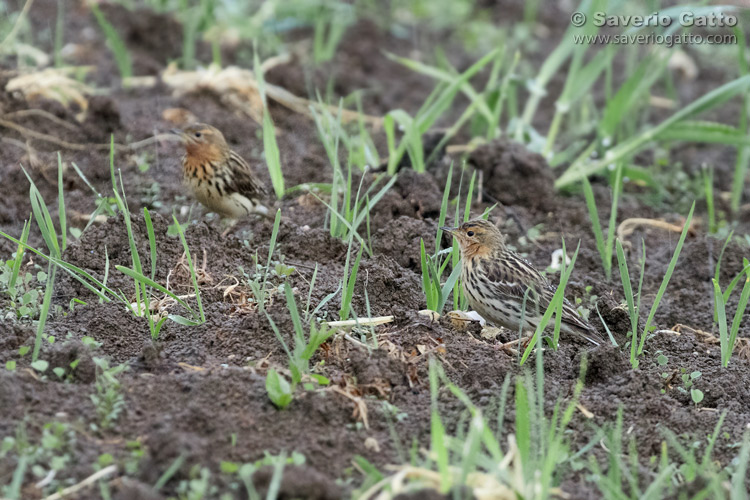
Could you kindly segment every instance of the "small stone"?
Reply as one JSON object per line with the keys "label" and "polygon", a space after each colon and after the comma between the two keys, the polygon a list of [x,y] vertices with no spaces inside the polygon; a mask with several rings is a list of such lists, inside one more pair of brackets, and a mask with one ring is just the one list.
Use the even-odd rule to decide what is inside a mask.
{"label": "small stone", "polygon": [[421,316],[428,318],[430,321],[435,322],[439,320],[440,316],[441,315],[436,312],[431,310],[425,309],[426,310],[421,310],[417,312]]}
{"label": "small stone", "polygon": [[494,340],[503,332],[500,328],[488,326],[485,326],[482,330],[480,335],[483,339],[488,340]]}
{"label": "small stone", "polygon": [[369,438],[366,438],[364,443],[366,448],[371,451],[380,452],[380,447],[378,442],[375,438],[371,437],[367,437]]}

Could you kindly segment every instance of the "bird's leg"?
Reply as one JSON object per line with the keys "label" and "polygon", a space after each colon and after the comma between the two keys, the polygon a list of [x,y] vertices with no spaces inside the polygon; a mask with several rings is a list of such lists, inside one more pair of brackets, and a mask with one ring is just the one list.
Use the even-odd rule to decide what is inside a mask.
{"label": "bird's leg", "polygon": [[514,355],[519,353],[513,347],[518,346],[525,350],[528,346],[533,337],[533,333],[529,335],[525,335],[522,337],[496,346],[497,349],[502,350],[509,352]]}
{"label": "bird's leg", "polygon": [[233,230],[236,225],[238,221],[237,219],[226,219],[228,222],[227,228],[222,232],[221,237],[223,239]]}
{"label": "bird's leg", "polygon": [[253,213],[257,214],[270,221],[275,222],[276,212],[271,212],[267,210],[265,211],[256,211]]}
{"label": "bird's leg", "polygon": [[533,338],[533,333],[529,335],[528,335],[518,340],[523,343],[523,350],[525,351]]}
{"label": "bird's leg", "polygon": [[516,340],[505,343],[499,344],[495,344],[495,349],[499,351],[503,351],[508,354],[514,356],[519,355],[519,351],[513,347],[520,341]]}

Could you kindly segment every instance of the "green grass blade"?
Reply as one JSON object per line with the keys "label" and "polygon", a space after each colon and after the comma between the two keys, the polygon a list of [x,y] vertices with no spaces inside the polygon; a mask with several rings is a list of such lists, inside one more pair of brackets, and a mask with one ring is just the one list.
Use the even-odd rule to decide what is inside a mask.
{"label": "green grass blade", "polygon": [[185,238],[183,230],[176,217],[173,214],[173,219],[178,231],[179,235],[185,254],[188,266],[189,269],[198,307],[200,322],[205,323],[205,314],[202,305],[201,294],[197,279],[197,275],[194,264],[192,260],[188,245]]}
{"label": "green grass blade", "polygon": [[340,316],[341,320],[345,320],[349,319],[350,310],[357,276],[363,251],[363,247],[361,245],[352,267],[350,275],[345,278],[344,294],[342,296],[342,303],[340,311]]}
{"label": "green grass blade", "polygon": [[[363,247],[367,248],[366,241],[362,237],[355,229],[353,225],[348,221],[344,215],[337,211],[335,207],[326,202],[314,193],[311,193],[317,200],[329,209],[331,216],[331,220],[336,220],[348,230],[348,234],[356,239]],[[340,234],[332,234],[332,236],[338,238]]]}
{"label": "green grass blade", "polygon": [[725,409],[720,415],[715,426],[713,434],[708,437],[706,446],[703,453],[703,457],[700,466],[704,469],[708,469],[711,465],[712,457],[711,457],[721,429],[725,420],[727,413]]}
{"label": "green grass blade", "polygon": [[676,471],[676,467],[674,464],[670,464],[669,466],[661,470],[644,492],[641,498],[644,500],[660,500],[664,498],[664,491],[672,478]]}
{"label": "green grass blade", "polygon": [[342,289],[342,284],[343,283],[339,282],[337,289],[325,296],[321,301],[316,307],[311,314],[310,317],[312,319],[316,318],[320,310],[329,302],[335,298]]}
{"label": "green grass blade", "polygon": [[732,230],[727,237],[723,245],[718,258],[715,270],[714,277],[718,282],[720,279],[720,271],[721,265],[725,251],[732,238],[734,234],[734,230]]}
{"label": "green grass blade", "polygon": [[284,286],[284,291],[287,304],[287,308],[290,314],[294,328],[296,345],[295,346],[295,351],[298,349],[302,350],[305,346],[305,335],[292,289],[287,282]]}
{"label": "green grass blade", "polygon": [[725,290],[723,295],[724,297],[724,301],[727,303],[732,292],[743,278],[743,276],[746,272],[750,270],[750,263],[748,263],[747,259],[743,259],[743,268],[733,279]]}
{"label": "green grass blade", "polygon": [[40,192],[26,170],[22,167],[23,171],[30,183],[29,194],[33,214],[51,256],[59,257],[61,253],[58,239],[55,227],[45,202]]}
{"label": "green grass blade", "polygon": [[[570,24],[562,39],[545,60],[535,78],[527,83],[530,96],[526,102],[522,116],[516,131],[515,140],[521,141],[524,129],[531,125],[533,118],[542,99],[546,94],[545,87],[552,77],[557,73],[559,69],[570,57],[576,46],[573,40],[573,36],[579,34],[581,29]],[[582,0],[576,11],[589,14],[592,7],[592,1]]]}
{"label": "green grass blade", "polygon": [[618,125],[623,122],[624,118],[636,108],[637,101],[643,97],[644,93],[648,91],[662,73],[663,69],[667,62],[667,58],[662,54],[653,54],[643,59],[630,75],[617,92],[607,103],[599,123],[599,130],[600,136],[611,141],[615,135]]}
{"label": "green grass blade", "polygon": [[18,462],[12,476],[7,492],[8,498],[14,500],[21,499],[21,491],[26,471],[29,464],[30,458],[26,453],[21,453],[18,459]]}
{"label": "green grass blade", "polygon": [[[17,244],[48,261],[54,263],[55,265],[64,269],[74,278],[85,286],[89,290],[104,300],[108,302],[111,300],[104,294],[105,291],[116,297],[121,298],[114,290],[107,288],[105,284],[101,282],[82,269],[61,260],[61,259],[49,256],[25,243],[1,231],[0,236],[1,236]],[[101,292],[92,286],[90,283],[94,283],[104,291]],[[128,304],[125,300],[124,304]]]}
{"label": "green grass blade", "polygon": [[271,179],[273,188],[277,198],[281,199],[284,193],[284,179],[281,166],[280,153],[275,136],[275,128],[267,108],[264,107],[262,132],[265,158]]}
{"label": "green grass blade", "polygon": [[387,113],[383,120],[383,129],[386,136],[386,143],[388,154],[388,158],[386,170],[389,176],[396,174],[399,161],[403,153],[401,150],[401,143],[396,147],[395,129],[396,130],[394,117]]}
{"label": "green grass blade", "polygon": [[422,276],[423,292],[424,290],[427,305],[427,309],[433,310],[437,310],[437,302],[434,296],[434,292],[428,266],[428,256],[427,256],[424,244],[424,240],[420,238],[420,259]]}
{"label": "green grass blade", "polygon": [[67,233],[66,214],[64,198],[63,179],[63,167],[60,152],[58,152],[58,216],[60,224],[61,242],[61,252],[64,252],[67,246]]}
{"label": "green grass blade", "polygon": [[580,248],[580,240],[569,265],[565,268],[565,273],[560,275],[560,283],[557,288],[532,337],[521,358],[520,364],[523,365],[541,337],[553,313],[557,310],[557,306],[559,302],[564,300],[564,293],[567,282],[574,268],[575,264]]}
{"label": "green grass blade", "polygon": [[612,188],[612,202],[610,212],[610,216],[607,231],[607,236],[605,248],[605,258],[606,258],[610,268],[610,276],[611,274],[611,265],[614,248],[614,241],[616,232],[619,198],[622,191],[623,167],[623,163],[618,163],[614,175],[614,184]]}
{"label": "green grass blade", "polygon": [[742,130],[722,123],[698,120],[686,120],[677,123],[659,135],[658,138],[661,141],[676,141],[706,143],[714,143],[727,145],[750,146],[750,139]]}
{"label": "green grass blade", "polygon": [[498,55],[499,49],[494,49],[481,58],[461,74],[457,76],[425,111],[420,110],[415,121],[420,135],[426,132],[447,109],[450,105],[458,91],[476,74]]}
{"label": "green grass blade", "polygon": [[451,291],[453,290],[461,273],[461,266],[457,264],[453,269],[451,273],[443,286],[442,286],[440,299],[437,306],[437,312],[441,315]]}
{"label": "green grass blade", "polygon": [[[562,92],[555,103],[555,113],[547,135],[547,139],[543,151],[544,157],[549,157],[553,149],[558,132],[563,118],[570,110],[572,105],[589,92],[591,87],[605,68],[610,64],[615,52],[613,46],[607,46],[596,54],[587,65],[582,67],[583,57],[589,48],[588,44],[578,44],[573,50],[573,54],[565,84]],[[584,29],[589,35],[599,29],[593,23],[589,23]]]}
{"label": "green grass blade", "polygon": [[[148,209],[144,206],[144,217],[146,225],[150,251],[151,273],[150,277],[152,280],[155,279],[156,270],[157,254],[155,236],[152,220],[149,213]],[[181,229],[180,224],[176,224],[180,231]]]}
{"label": "green grass blade", "polygon": [[434,252],[437,253],[440,249],[440,244],[442,240],[443,231],[440,228],[444,226],[447,215],[449,197],[453,171],[453,163],[451,162],[448,173],[441,203],[438,225],[438,229],[435,240]]}
{"label": "green grass blade", "polygon": [[287,344],[280,332],[277,326],[267,311],[263,310],[275,335],[279,341],[289,360],[290,360],[290,364],[293,364],[294,357]]}
{"label": "green grass blade", "polygon": [[588,63],[582,67],[575,75],[570,86],[567,90],[566,99],[562,100],[562,104],[569,106],[590,93],[591,88],[614,57],[616,52],[612,46],[608,46],[594,55]]}
{"label": "green grass blade", "polygon": [[639,343],[638,355],[642,354],[646,338],[662,297],[666,289],[679,257],[681,250],[690,227],[695,207],[694,201],[687,217],[676,248],[665,275],[656,296],[648,317],[645,324],[644,331]]}
{"label": "green grass blade", "polygon": [[45,293],[40,311],[32,357],[32,361],[36,361],[38,358],[44,333],[44,329],[46,324],[52,299],[54,284],[56,276],[56,268],[51,261],[48,265],[47,280],[45,287]]}
{"label": "green grass blade", "polygon": [[530,459],[532,446],[531,439],[531,425],[534,418],[531,413],[529,397],[523,380],[520,376],[516,381],[515,402],[516,402],[515,423],[516,430],[515,435],[522,463],[530,463]]}
{"label": "green grass blade", "polygon": [[[281,218],[281,210],[277,209],[271,236],[269,243],[269,250],[264,273],[263,281],[260,288],[261,292],[261,296],[265,294],[266,286],[270,267],[274,252],[279,230]],[[263,296],[258,297],[258,305],[261,310],[265,310],[265,297]]]}
{"label": "green grass blade", "polygon": [[[745,146],[738,149],[736,159],[731,192],[730,203],[731,211],[736,214],[739,210],[744,186],[746,181],[747,172],[750,165],[750,146]],[[744,30],[737,26],[732,29],[737,39],[738,55],[738,64],[740,71],[740,75],[747,76],[750,72],[750,68],[746,59],[746,39]],[[746,93],[743,97],[743,105],[741,109],[739,129],[742,134],[747,136],[748,128],[748,123],[750,116],[750,98]]]}
{"label": "green grass blade", "polygon": [[29,219],[25,221],[21,237],[18,244],[8,284],[8,291],[11,297],[15,299],[17,292],[15,286],[19,275],[28,238],[31,226],[31,220]]}
{"label": "green grass blade", "polygon": [[748,493],[745,482],[747,477],[748,468],[748,464],[750,461],[750,432],[745,432],[742,446],[738,458],[736,467],[731,479],[731,500],[748,500]]}
{"label": "green grass blade", "polygon": [[110,266],[110,262],[106,245],[104,249],[105,253],[105,267],[100,297],[100,302],[101,303],[104,301],[101,297],[105,295],[106,286],[108,279]]}
{"label": "green grass blade", "polygon": [[[387,114],[384,123],[388,144],[389,158],[387,170],[389,174],[395,173],[398,163],[407,149],[412,162],[412,168],[420,173],[425,170],[424,152],[422,137],[443,114],[450,106],[459,90],[476,74],[486,65],[497,57],[499,48],[491,51],[459,75],[454,76],[450,84],[439,83],[421,107],[414,118],[402,110],[394,110]],[[395,146],[395,125],[396,121],[404,131],[404,135],[399,144]],[[481,99],[473,100],[472,106],[478,106]]]}
{"label": "green grass blade", "polygon": [[[386,57],[416,72],[449,84],[455,81],[456,75],[452,73],[436,67],[428,65],[424,63],[396,55],[386,51],[384,53]],[[465,82],[459,86],[460,91],[466,95],[470,102],[477,102],[477,106],[478,110],[488,121],[492,119],[492,114],[486,103],[468,82]]]}
{"label": "green grass blade", "polygon": [[476,169],[472,174],[465,202],[464,214],[463,218],[463,222],[467,222],[470,218],[470,215],[475,184],[477,172]]}
{"label": "green grass blade", "polygon": [[[558,349],[560,331],[563,311],[564,297],[560,296],[555,301],[550,303],[549,307],[554,307],[555,313],[555,320],[553,332],[552,345],[554,351]],[[567,278],[566,268],[567,264],[567,256],[564,238],[562,240],[562,247],[561,276],[561,281],[559,286],[565,287]]]}
{"label": "green grass blade", "polygon": [[[122,213],[126,228],[130,250],[131,258],[133,265],[133,270],[140,274],[143,274],[142,265],[135,238],[135,234],[132,227],[132,217],[128,206],[122,179],[121,171],[118,171],[122,196],[116,189],[115,194],[118,201],[118,207]],[[142,304],[143,309],[147,314],[150,326],[152,325],[149,303],[150,299],[149,295],[146,291],[146,287],[143,281],[136,280],[135,287],[136,303],[140,309]]]}
{"label": "green grass blade", "polygon": [[130,55],[125,44],[113,26],[107,20],[99,8],[97,4],[92,4],[90,8],[105,35],[108,44],[114,55],[116,64],[122,78],[125,79],[132,76],[132,63]]}
{"label": "green grass blade", "polygon": [[134,279],[137,284],[151,287],[167,295],[178,303],[188,311],[189,311],[194,318],[200,318],[187,303],[173,292],[139,272],[124,266],[116,265],[115,268],[127,276]]}
{"label": "green grass blade", "polygon": [[254,53],[254,73],[257,79],[263,105],[263,113],[262,134],[264,150],[264,155],[276,198],[281,199],[284,193],[284,180],[281,163],[280,152],[276,139],[273,121],[270,115],[266,99],[265,88],[265,82],[262,69],[257,52]]}
{"label": "green grass blade", "polygon": [[515,74],[516,68],[520,60],[520,52],[516,52],[513,61],[501,83],[497,100],[494,106],[492,120],[489,124],[486,137],[488,141],[495,138],[501,133],[500,126],[499,126],[505,103],[509,96],[509,90],[511,81]]}
{"label": "green grass blade", "polygon": [[582,181],[585,200],[589,213],[592,224],[592,228],[595,237],[596,245],[600,255],[607,280],[608,282],[611,277],[611,260],[607,262],[606,252],[603,233],[592,188],[590,183],[586,177]]}
{"label": "green grass blade", "polygon": [[642,237],[642,246],[641,261],[639,277],[638,290],[637,288],[635,311],[638,318],[641,311],[642,287],[645,274],[646,252],[645,241]]}
{"label": "green grass blade", "polygon": [[310,314],[310,307],[312,299],[312,295],[314,290],[318,272],[319,270],[319,266],[316,262],[313,272],[312,276],[310,280],[306,306],[305,309],[305,319],[306,323],[309,323],[311,319]]}
{"label": "green grass blade", "polygon": [[636,352],[638,341],[638,314],[635,307],[631,281],[628,269],[627,262],[621,242],[618,238],[616,241],[616,251],[619,270],[631,322],[631,331],[632,335],[631,342],[631,353],[630,357],[631,363],[634,369],[638,367],[638,361],[636,356]]}
{"label": "green grass blade", "polygon": [[159,478],[154,485],[154,489],[157,491],[161,490],[167,483],[180,469],[185,461],[185,456],[182,454],[175,459]]}
{"label": "green grass blade", "polygon": [[279,496],[283,476],[283,472],[286,462],[286,451],[279,454],[277,461],[273,465],[273,471],[266,496],[266,500],[276,500]]}
{"label": "green grass blade", "polygon": [[714,189],[714,173],[713,168],[710,168],[704,164],[702,167],[702,174],[705,200],[707,208],[707,212],[709,225],[708,229],[711,234],[715,233],[717,228],[716,223],[716,218],[715,214],[713,193]]}
{"label": "green grass blade", "polygon": [[739,332],[739,328],[743,318],[744,313],[750,298],[750,270],[748,270],[747,274],[740,298],[733,320],[730,331],[728,342],[728,346],[729,354],[725,362],[724,366],[727,366]]}
{"label": "green grass blade", "polygon": [[613,346],[618,347],[620,347],[619,346],[612,333],[609,327],[605,321],[598,308],[598,305],[595,305],[596,310],[601,322],[605,329],[608,335]]}
{"label": "green grass blade", "polygon": [[[358,211],[357,216],[355,217],[351,226],[357,232],[359,228],[372,209],[383,197],[391,188],[395,183],[397,179],[397,176],[392,176],[386,184],[371,198],[369,198],[369,192],[376,184],[375,182],[367,191],[365,200],[369,199],[366,204],[366,210]],[[357,197],[357,203],[360,203],[366,200],[359,201],[359,194]]]}
{"label": "green grass blade", "polygon": [[422,144],[422,139],[416,119],[401,109],[397,109],[388,113],[388,117],[392,118],[399,126],[399,129],[404,131],[403,136],[396,150],[392,152],[393,160],[396,166],[403,156],[404,152],[408,151],[413,169],[419,172],[424,172],[424,150]]}
{"label": "green grass blade", "polygon": [[562,188],[605,168],[609,165],[636,153],[670,127],[683,120],[707,110],[712,109],[724,103],[736,95],[746,92],[750,83],[750,75],[731,81],[712,91],[707,93],[681,109],[657,125],[651,127],[637,135],[612,148],[604,154],[602,158],[592,161],[585,158],[573,163],[555,183],[556,188]]}
{"label": "green grass blade", "polygon": [[[202,322],[183,317],[182,315],[170,314],[167,317],[172,321],[181,325],[188,326],[198,326]],[[151,335],[155,338],[158,337],[158,330],[156,330],[157,335]]]}
{"label": "green grass blade", "polygon": [[449,467],[449,455],[446,443],[445,429],[440,418],[438,407],[438,394],[439,386],[437,361],[431,358],[429,364],[430,400],[431,398],[431,450],[435,454],[438,472],[440,473],[440,491],[444,494],[450,490],[451,484],[451,475]]}

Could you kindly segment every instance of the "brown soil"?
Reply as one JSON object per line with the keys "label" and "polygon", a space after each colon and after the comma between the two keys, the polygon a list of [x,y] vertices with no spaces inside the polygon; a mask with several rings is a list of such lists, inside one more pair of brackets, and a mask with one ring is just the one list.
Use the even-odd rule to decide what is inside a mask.
{"label": "brown soil", "polygon": [[[358,316],[395,315],[395,322],[377,329],[380,349],[369,350],[337,334],[312,358],[332,384],[364,399],[368,426],[354,402],[331,388],[309,391],[299,389],[290,407],[278,411],[265,394],[266,367],[286,367],[286,356],[265,315],[225,295],[226,287],[267,257],[272,222],[259,217],[241,221],[225,239],[218,221],[197,215],[185,234],[194,259],[204,270],[201,294],[207,322],[194,328],[167,321],[157,341],[151,339],[146,322],[113,303],[99,304],[95,295],[60,271],[54,301],[66,312],[52,316],[46,329],[57,341],[43,346],[41,358],[50,362],[48,376],[40,378],[18,354],[20,346],[33,346],[35,331],[28,323],[0,323],[0,364],[17,359],[16,372],[0,370],[0,437],[13,436],[22,421],[31,439],[38,439],[46,422],[70,423],[77,437],[63,478],[84,479],[102,454],[109,452],[120,465],[132,455],[128,442],[138,441],[145,452],[132,473],[111,483],[116,498],[167,498],[202,467],[209,468],[216,493],[242,491],[238,477],[220,472],[221,462],[251,463],[269,454],[298,452],[306,458],[304,465],[286,467],[281,489],[282,498],[341,498],[361,484],[362,477],[351,464],[357,454],[379,467],[405,461],[412,442],[429,447],[430,401],[427,362],[434,355],[444,364],[447,375],[491,416],[505,376],[528,371],[511,355],[487,341],[416,314],[426,306],[421,288],[419,240],[434,241],[448,158],[429,173],[420,175],[407,168],[371,214],[372,256],[364,256],[351,307]],[[659,456],[666,429],[703,448],[722,411],[728,412],[712,457],[722,465],[729,464],[750,418],[750,361],[737,353],[727,369],[721,369],[719,347],[687,328],[680,333],[659,333],[647,341],[639,371],[630,369],[627,349],[604,346],[593,349],[568,338],[558,351],[544,351],[545,409],[550,415],[557,401],[569,402],[584,356],[588,365],[581,403],[594,417],[576,413],[570,427],[571,450],[585,446],[597,428],[611,425],[619,408],[624,410],[624,425],[636,439],[642,466],[650,472],[649,458]],[[497,202],[493,215],[510,243],[543,269],[563,236],[569,247],[582,242],[567,296],[584,298],[587,285],[620,346],[626,344],[629,325],[618,275],[606,283],[583,198],[554,192],[554,174],[542,157],[502,139],[472,152],[466,164],[483,175],[483,200],[471,206],[475,215]],[[114,88],[107,95],[92,99],[87,120],[73,132],[37,116],[19,120],[24,126],[77,143],[138,140],[171,126],[160,117],[163,109],[182,106],[225,132],[231,147],[260,168],[262,155],[258,124],[225,108],[214,96],[203,94],[174,98],[164,86],[134,90],[116,88],[115,69],[94,19],[84,10],[70,9],[67,36],[84,50],[76,63],[98,65],[91,81]],[[310,85],[322,88],[333,73],[336,96],[365,88],[364,111],[377,115],[400,106],[414,112],[431,90],[432,82],[386,59],[380,49],[408,55],[400,39],[368,22],[351,28],[332,63],[312,71],[299,62],[273,69],[267,79],[305,97]],[[277,250],[295,270],[289,279],[301,308],[306,305],[314,266],[319,267],[311,308],[340,286],[348,247],[325,230],[326,208],[307,196],[278,201],[283,216]],[[134,214],[144,205],[152,210],[158,247],[156,281],[190,294],[190,281],[178,265],[183,252],[179,239],[166,235],[173,209],[188,204],[179,181],[179,147],[168,143],[150,148],[151,168],[142,173],[128,154],[115,155]],[[712,277],[722,242],[707,236],[701,227],[689,237],[654,322],[660,330],[682,324],[696,330],[712,332]],[[18,164],[25,165],[48,203],[57,195],[56,147],[34,140],[38,162],[30,164],[25,150],[5,143],[0,151],[0,178],[6,191],[0,199],[0,230],[17,236],[30,209],[26,179]],[[111,7],[104,11],[122,31],[140,75],[159,74],[168,58],[180,56],[181,26],[169,17]],[[330,166],[312,121],[273,106],[287,185],[330,181]],[[115,265],[131,265],[124,220],[120,215],[91,227],[65,251],[64,260],[102,278],[105,270],[105,249],[110,261],[109,286],[133,295],[132,281],[113,271]],[[95,356],[130,367],[120,377],[126,406],[111,429],[91,430],[98,420],[91,397],[96,379]],[[644,237],[647,249],[643,321],[659,286],[680,235],[653,228],[637,231],[629,238],[635,249]],[[111,192],[107,150],[62,151],[63,162],[75,162],[101,193]],[[685,213],[663,208],[633,188],[623,195],[619,218],[648,217],[680,222]],[[64,174],[69,223],[82,228],[86,223],[70,214],[89,214],[95,207],[90,189],[68,168]],[[682,369],[703,373],[695,384],[706,396],[698,406],[675,386],[665,387],[661,373]],[[52,102],[30,102],[0,93],[1,112],[39,108],[75,124],[74,112]],[[564,470],[562,488],[573,498],[600,498],[599,490],[582,471]],[[292,343],[293,325],[283,294],[277,294],[267,310],[287,342]],[[440,393],[440,411],[450,433],[465,423],[465,408],[448,394]],[[725,285],[741,268],[748,247],[730,244],[721,265],[721,280]],[[145,269],[151,268],[145,225],[140,214],[132,219]],[[54,18],[56,1],[37,0],[31,19],[36,26]],[[179,456],[186,461],[158,494],[151,487]],[[680,155],[689,167],[725,150],[707,148]],[[17,466],[15,457],[0,459],[0,483],[6,484]],[[542,16],[552,31],[543,44],[552,47],[566,26]],[[598,206],[609,207],[611,197],[605,183],[594,183]],[[264,467],[253,478],[262,496],[274,471]],[[340,294],[319,312],[326,319],[338,319]],[[0,258],[8,259],[16,246],[0,238]],[[515,412],[510,409],[503,435],[514,431]],[[630,269],[638,269],[638,252],[628,252]],[[65,382],[50,372],[55,366],[67,370]],[[737,234],[750,232],[750,219],[742,220]],[[744,321],[739,336],[750,337],[750,321]],[[716,177],[721,190],[729,186],[728,175]],[[93,337],[101,347],[86,347],[82,338]],[[41,491],[26,489],[23,498],[39,498]],[[67,312],[72,298],[88,302]],[[656,363],[658,353],[669,357],[666,368]],[[524,239],[533,227],[541,228],[538,238]],[[32,232],[31,244],[44,245],[38,232]],[[269,180],[265,168],[256,169],[265,182]],[[720,171],[731,172],[732,159]]]}

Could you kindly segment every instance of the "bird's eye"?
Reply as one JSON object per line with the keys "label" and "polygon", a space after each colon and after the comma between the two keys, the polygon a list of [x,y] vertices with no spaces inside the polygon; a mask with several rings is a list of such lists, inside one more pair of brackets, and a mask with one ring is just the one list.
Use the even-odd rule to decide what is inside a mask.
{"label": "bird's eye", "polygon": [[469,231],[465,234],[470,237],[474,236],[474,231]]}
{"label": "bird's eye", "polygon": [[197,138],[200,138],[202,134],[199,132],[197,132],[193,135]]}

